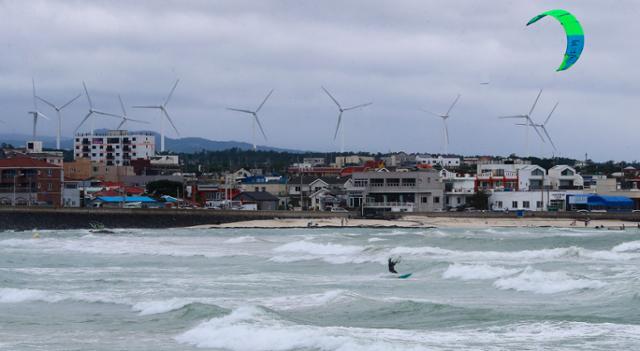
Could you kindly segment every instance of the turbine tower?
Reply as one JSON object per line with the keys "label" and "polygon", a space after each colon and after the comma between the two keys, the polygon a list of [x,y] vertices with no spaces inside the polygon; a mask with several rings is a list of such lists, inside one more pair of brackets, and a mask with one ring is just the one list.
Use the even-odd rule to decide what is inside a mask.
{"label": "turbine tower", "polygon": [[[551,144],[555,152],[557,149],[551,137],[546,128],[546,126],[555,110],[559,104],[559,102],[557,102],[552,109],[548,116],[544,122],[544,123],[539,124],[533,123],[529,126],[534,127],[536,127],[541,129],[547,138],[547,139]],[[517,124],[521,126],[525,126],[529,127],[528,125],[523,123],[522,123]]]}
{"label": "turbine tower", "polygon": [[[502,116],[497,118],[504,119],[525,119],[525,125],[529,127],[533,127],[533,128],[544,143],[544,139],[537,126],[533,122],[530,116],[533,112],[538,102],[540,97],[543,90],[541,88],[530,110],[527,114],[520,115]],[[526,128],[525,135],[525,142],[526,156],[529,157],[529,132],[528,134],[529,128]]]}
{"label": "turbine tower", "polygon": [[[94,109],[92,101],[90,95],[86,86],[85,82],[83,82],[83,87],[89,104],[89,108],[88,112],[80,123],[75,130],[74,133],[76,133],[83,124],[94,114],[102,115],[111,117],[122,118],[122,116],[110,113],[104,112],[100,110]],[[94,133],[94,121],[92,118],[91,123],[91,135],[95,134]]]}
{"label": "turbine tower", "polygon": [[121,97],[119,94],[118,97],[122,111],[122,117],[121,115],[122,120],[116,129],[119,130],[121,129],[123,125],[127,122],[134,122],[146,124],[150,124],[149,122],[141,120],[129,118],[127,115],[127,113]]}
{"label": "turbine tower", "polygon": [[174,84],[170,92],[162,105],[147,105],[133,106],[133,108],[159,109],[161,117],[161,152],[165,152],[165,118],[167,119],[175,131],[179,138],[180,134],[169,114],[167,110],[167,106],[180,80],[181,79],[177,79]]}
{"label": "turbine tower", "polygon": [[448,151],[449,139],[447,120],[450,116],[450,113],[458,101],[461,96],[459,93],[445,114],[438,114],[424,109],[424,111],[442,119],[443,125],[443,151],[446,156]]}
{"label": "turbine tower", "polygon": [[33,111],[29,111],[28,114],[31,114],[33,117],[33,140],[37,139],[36,138],[36,129],[38,118],[41,117],[46,119],[49,120],[49,118],[45,115],[40,112],[39,111],[37,105],[37,101],[35,83],[34,79],[32,79],[32,84],[33,106]]}
{"label": "turbine tower", "polygon": [[345,133],[345,129],[343,125],[340,129],[342,122],[342,116],[344,112],[361,108],[368,106],[372,104],[372,102],[370,102],[350,107],[343,108],[337,100],[330,93],[325,87],[321,87],[324,91],[337,106],[339,111],[337,124],[334,135],[334,141],[336,140],[338,132],[341,128],[341,145],[340,152],[344,154]]}
{"label": "turbine tower", "polygon": [[56,138],[56,149],[60,150],[61,146],[61,139],[62,119],[61,110],[68,106],[76,100],[82,95],[79,94],[64,104],[60,106],[54,104],[50,102],[39,96],[37,96],[37,100],[38,99],[52,108],[56,111],[58,122]]}
{"label": "turbine tower", "polygon": [[255,128],[257,123],[257,125],[266,142],[268,140],[266,135],[260,122],[258,115],[258,113],[272,94],[274,90],[273,88],[266,96],[262,102],[255,111],[247,110],[246,109],[228,108],[226,109],[229,110],[249,114],[253,116],[252,121],[252,139],[253,149],[255,152],[257,148],[255,134]]}

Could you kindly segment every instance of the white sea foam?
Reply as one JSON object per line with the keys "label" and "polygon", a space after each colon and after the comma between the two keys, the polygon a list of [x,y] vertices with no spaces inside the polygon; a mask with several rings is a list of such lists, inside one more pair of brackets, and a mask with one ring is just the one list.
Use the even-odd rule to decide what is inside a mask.
{"label": "white sea foam", "polygon": [[393,255],[410,255],[418,257],[423,256],[438,258],[448,258],[472,260],[523,261],[528,262],[535,261],[563,260],[568,259],[586,259],[616,261],[622,261],[640,258],[640,255],[634,254],[601,250],[602,251],[595,251],[573,246],[562,248],[514,251],[464,251],[444,249],[437,247],[432,247],[427,246],[423,247],[396,247],[389,252]]}
{"label": "white sea foam", "polygon": [[0,240],[0,247],[11,248],[17,250],[25,250],[56,253],[63,252],[71,252],[108,255],[154,255],[184,257],[196,256],[211,257],[219,257],[239,255],[244,255],[248,253],[235,249],[221,247],[209,238],[203,237],[192,237],[187,241],[169,237],[141,237],[119,236],[115,237],[105,236],[96,236],[92,237],[62,238],[20,239],[12,239]]}
{"label": "white sea foam", "polygon": [[495,279],[515,274],[521,271],[521,269],[512,269],[501,267],[485,265],[485,264],[474,265],[460,264],[452,264],[443,272],[442,277],[445,279],[458,279],[466,281],[469,280],[478,280]]}
{"label": "white sea foam", "polygon": [[640,251],[640,241],[630,241],[632,242],[628,242],[622,243],[612,248],[613,253],[614,252],[636,252]]}
{"label": "white sea foam", "polygon": [[345,255],[356,254],[361,252],[366,248],[359,246],[344,245],[331,243],[323,244],[315,243],[307,241],[297,241],[295,242],[291,242],[275,248],[274,251],[279,252],[306,253],[316,255]]}
{"label": "white sea foam", "polygon": [[486,350],[521,349],[523,344],[534,344],[543,349],[566,350],[575,349],[575,342],[586,348],[606,344],[609,338],[626,340],[628,347],[640,341],[640,327],[635,325],[614,324],[608,323],[552,322],[519,323],[485,328],[460,328],[450,331],[428,330],[410,330],[375,328],[322,327],[310,325],[301,325],[279,319],[259,308],[251,306],[244,306],[234,310],[229,315],[209,320],[174,338],[179,342],[202,348],[210,348],[237,351],[253,350],[262,351],[270,350],[281,351],[307,349],[330,351],[391,350],[440,350],[461,349]]}
{"label": "white sea foam", "polygon": [[33,301],[54,302],[58,301],[62,298],[46,291],[33,289],[0,288],[0,303],[17,303]]}
{"label": "white sea foam", "polygon": [[238,237],[234,237],[224,241],[224,243],[231,244],[250,243],[255,242],[259,242],[259,240],[252,236],[242,236]]}
{"label": "white sea foam", "polygon": [[607,284],[601,281],[584,278],[575,278],[566,273],[561,271],[551,272],[539,271],[529,267],[521,273],[515,276],[501,278],[494,282],[494,286],[500,289],[507,290],[513,290],[525,292],[532,292],[538,294],[552,294],[574,290],[595,289],[604,287]]}

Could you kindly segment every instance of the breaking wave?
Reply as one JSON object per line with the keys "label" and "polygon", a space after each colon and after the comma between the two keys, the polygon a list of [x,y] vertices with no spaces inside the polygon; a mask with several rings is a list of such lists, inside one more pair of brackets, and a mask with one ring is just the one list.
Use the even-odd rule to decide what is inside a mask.
{"label": "breaking wave", "polygon": [[576,290],[593,289],[597,289],[606,286],[606,283],[598,280],[593,280],[585,278],[575,278],[566,273],[561,271],[553,272],[548,272],[536,270],[528,267],[521,273],[515,276],[501,278],[494,282],[494,287],[505,290],[512,290],[524,292],[530,292],[538,294],[552,294]]}

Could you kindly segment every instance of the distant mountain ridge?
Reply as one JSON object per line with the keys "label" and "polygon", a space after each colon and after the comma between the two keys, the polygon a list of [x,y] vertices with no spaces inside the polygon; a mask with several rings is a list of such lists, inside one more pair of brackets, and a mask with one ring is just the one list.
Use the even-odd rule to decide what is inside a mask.
{"label": "distant mountain ridge", "polygon": [[[252,149],[252,144],[244,142],[232,141],[216,141],[198,137],[188,137],[176,139],[165,137],[165,148],[169,151],[180,153],[193,153],[203,151],[220,151],[235,148],[243,150],[248,150]],[[17,134],[0,134],[0,143],[5,143],[13,145],[15,147],[23,147],[27,141],[32,140],[31,135]],[[37,139],[44,142],[44,148],[55,148],[56,142],[55,136],[38,136]],[[257,149],[263,151],[271,151],[300,153],[304,151],[299,150],[287,149],[258,145]],[[63,137],[61,140],[61,148],[69,150],[73,149],[73,138]],[[150,132],[155,135],[156,147],[157,152],[160,148],[160,135],[154,132]],[[96,132],[106,132],[106,130],[96,130]],[[137,131],[131,131],[132,134]]]}

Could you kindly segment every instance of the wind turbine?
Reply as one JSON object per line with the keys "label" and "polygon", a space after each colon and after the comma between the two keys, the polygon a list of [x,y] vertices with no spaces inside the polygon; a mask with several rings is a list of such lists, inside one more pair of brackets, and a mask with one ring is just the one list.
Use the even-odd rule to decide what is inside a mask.
{"label": "wind turbine", "polygon": [[167,110],[167,106],[180,80],[181,79],[177,79],[174,84],[170,92],[162,105],[149,105],[133,106],[133,108],[137,108],[156,109],[160,110],[161,116],[161,152],[165,152],[165,118],[168,120],[178,136],[180,136],[179,132],[172,120]]}
{"label": "wind turbine", "polygon": [[[544,142],[544,139],[537,126],[533,122],[530,116],[533,112],[538,102],[540,97],[543,90],[541,88],[530,110],[527,114],[520,115],[504,116],[498,117],[501,119],[525,119],[525,125],[533,128],[536,132],[542,141]],[[528,138],[529,140],[528,134],[529,128],[526,128],[525,143],[526,153],[529,157],[529,143]]]}
{"label": "wind turbine", "polygon": [[258,115],[258,113],[272,94],[274,90],[273,88],[266,96],[262,102],[255,111],[247,110],[246,109],[228,108],[226,109],[229,110],[249,114],[253,116],[252,121],[252,136],[253,150],[255,151],[257,147],[255,137],[255,128],[256,124],[257,124],[261,133],[266,141],[268,140],[266,135],[260,122]]}
{"label": "wind turbine", "polygon": [[[546,126],[557,107],[559,103],[560,102],[557,102],[552,109],[548,116],[544,122],[544,123],[539,124],[533,123],[529,126],[540,128],[544,133],[551,144],[554,150],[554,151],[558,151],[551,137],[546,128]],[[523,126],[527,126],[529,125],[523,123],[519,123],[518,125]]]}
{"label": "wind turbine", "polygon": [[116,129],[120,130],[123,125],[128,121],[146,124],[150,124],[149,122],[141,120],[129,118],[127,115],[127,113],[124,105],[120,95],[118,95],[118,97],[122,111],[122,116],[119,116],[123,119],[122,120]]}
{"label": "wind turbine", "polygon": [[[324,91],[331,99],[337,106],[339,111],[337,124],[334,135],[334,141],[336,140],[338,132],[340,129],[342,122],[342,116],[344,112],[361,108],[368,106],[372,104],[372,102],[370,102],[350,107],[343,108],[337,100],[330,93],[325,87],[321,87]],[[342,126],[341,133],[341,147],[340,152],[344,154],[345,130],[344,126]]]}
{"label": "wind turbine", "polygon": [[[90,95],[86,86],[85,82],[83,80],[83,87],[89,104],[89,108],[88,112],[75,130],[74,133],[78,131],[81,126],[94,114],[119,118],[123,117],[115,114],[114,114],[101,111],[93,108],[93,104]],[[94,133],[94,122],[92,118],[91,125],[91,135],[95,134]]]}
{"label": "wind turbine", "polygon": [[443,150],[446,156],[449,142],[449,138],[447,120],[450,116],[450,113],[458,101],[461,96],[459,93],[445,114],[439,114],[426,110],[424,110],[424,111],[442,119],[443,123],[443,145],[444,143]]}
{"label": "wind turbine", "polygon": [[62,119],[61,110],[69,105],[79,98],[82,94],[79,94],[64,104],[60,106],[58,106],[50,102],[39,96],[36,97],[43,102],[48,105],[56,111],[58,120],[58,125],[56,139],[56,149],[60,150],[61,146],[61,137]]}
{"label": "wind turbine", "polygon": [[36,94],[35,83],[34,79],[32,79],[32,83],[33,103],[33,107],[34,107],[33,111],[29,111],[28,114],[31,114],[33,117],[33,138],[35,141],[36,137],[36,129],[38,118],[41,117],[46,119],[49,120],[49,118],[45,115],[40,112],[39,111],[37,105],[37,99]]}

